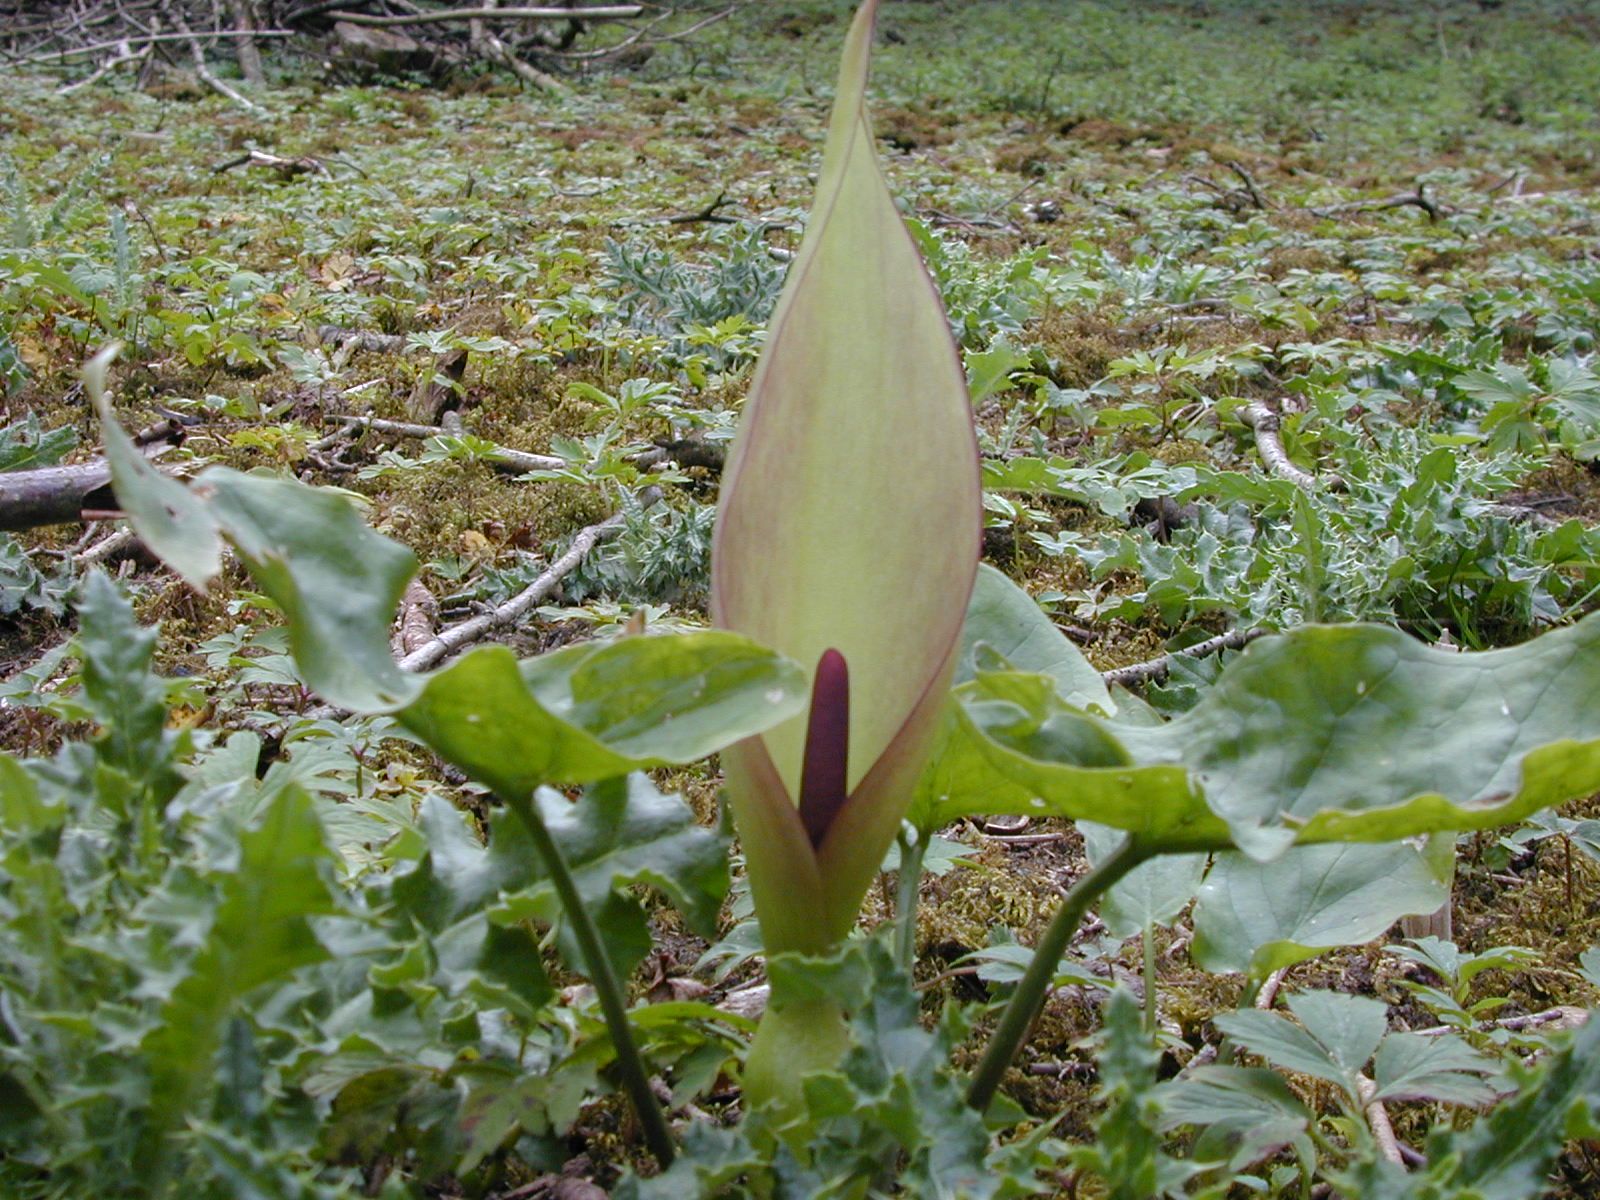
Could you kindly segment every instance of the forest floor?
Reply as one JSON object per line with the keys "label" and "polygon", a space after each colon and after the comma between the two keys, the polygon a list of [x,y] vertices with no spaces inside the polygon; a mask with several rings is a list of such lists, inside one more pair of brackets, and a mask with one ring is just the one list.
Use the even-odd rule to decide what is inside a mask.
{"label": "forest floor", "polygon": [[[1600,13],[1579,4],[1385,5],[954,3],[886,6],[871,99],[887,177],[936,275],[968,366],[986,463],[987,557],[1027,587],[1102,671],[1138,664],[1227,630],[1373,620],[1470,650],[1512,644],[1593,610],[1600,587],[1600,374]],[[434,607],[429,631],[507,598],[535,579],[580,531],[621,512],[621,525],[507,639],[523,653],[621,632],[640,611],[651,626],[702,625],[717,471],[810,197],[846,6],[794,0],[757,6],[630,71],[587,76],[566,97],[529,93],[486,75],[445,94],[408,86],[275,86],[252,115],[213,95],[99,85],[58,97],[47,79],[0,79],[0,389],[6,465],[91,458],[100,443],[77,371],[107,341],[121,341],[115,400],[126,429],[172,421],[182,440],[162,461],[275,469],[358,493],[372,525],[415,550]],[[426,794],[456,795],[455,782],[415,744],[322,737],[271,607],[238,572],[203,597],[159,569],[104,522],[0,535],[0,737],[11,754],[47,754],[75,727],[49,703],[70,664],[45,658],[74,628],[66,597],[91,560],[112,568],[160,630],[159,668],[185,681],[179,718],[203,737],[251,727],[330,804],[364,803],[370,856]],[[1480,976],[1473,998],[1505,997],[1499,1017],[1595,1000],[1577,960],[1600,939],[1600,827],[1546,823],[1460,842],[1453,931],[1463,952],[1527,945],[1530,962]],[[924,887],[919,969],[930,999],[984,989],[962,956],[1008,937],[1030,942],[1083,855],[1070,825],[953,828]],[[1064,1137],[1093,1128],[1092,1082],[1070,1068],[1075,1046],[1099,1021],[1094,989],[1061,989],[1008,1089],[1031,1113],[1067,1112]],[[1243,977],[1193,966],[1186,915],[1154,932],[1159,1015],[1175,1066],[1209,1039],[1209,1017],[1239,1000]],[[1401,983],[1412,969],[1378,940],[1296,965],[1290,983],[1375,994],[1412,1027],[1438,1021]],[[1193,705],[1230,655],[1182,661],[1142,695],[1169,714]],[[673,929],[669,913],[639,990],[693,976],[706,944]],[[1078,949],[1097,969],[1142,989],[1141,941],[1099,931]],[[663,776],[713,820],[717,777],[704,769]],[[1577,1150],[1561,1163],[1570,1196],[1594,1194],[1593,1164]],[[751,976],[749,963],[704,982],[712,999]],[[607,1154],[609,1110],[586,1133],[596,1163]],[[296,162],[290,171],[237,160],[254,148]],[[645,509],[633,497],[654,484],[665,500]],[[1278,449],[1313,485],[1272,466]]]}

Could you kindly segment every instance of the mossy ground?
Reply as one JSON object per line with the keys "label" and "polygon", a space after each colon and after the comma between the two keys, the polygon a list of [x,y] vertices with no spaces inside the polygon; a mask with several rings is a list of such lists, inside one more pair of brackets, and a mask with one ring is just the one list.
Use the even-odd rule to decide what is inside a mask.
{"label": "mossy ground", "polygon": [[[756,7],[634,72],[596,71],[563,100],[498,85],[434,94],[403,85],[329,89],[290,82],[273,91],[266,120],[202,95],[145,96],[114,85],[56,99],[47,82],[12,75],[0,83],[0,145],[7,159],[14,253],[94,281],[99,297],[87,308],[10,266],[0,267],[0,335],[28,372],[4,399],[6,416],[77,428],[84,458],[99,440],[73,384],[78,364],[104,340],[123,339],[118,413],[130,429],[174,410],[193,423],[175,459],[279,470],[360,492],[377,527],[413,548],[436,592],[466,591],[616,510],[615,488],[522,480],[469,457],[374,474],[382,450],[417,459],[418,441],[371,434],[331,449],[349,469],[329,475],[307,451],[345,411],[407,421],[407,399],[435,368],[430,334],[477,340],[455,401],[467,433],[533,454],[603,435],[619,455],[737,406],[749,377],[748,351],[698,360],[683,340],[701,321],[677,309],[658,322],[626,317],[639,292],[617,276],[616,246],[669,251],[682,277],[654,299],[666,307],[740,264],[715,223],[673,222],[725,196],[720,214],[765,230],[759,253],[792,251],[811,189],[844,5],[797,1]],[[1243,0],[1195,4],[944,3],[887,5],[874,89],[887,176],[905,206],[966,256],[952,271],[971,303],[969,353],[1001,336],[1038,354],[1039,379],[1008,384],[979,419],[996,439],[1019,404],[1133,377],[1160,422],[1094,426],[1095,415],[1133,402],[1116,388],[1029,419],[1035,448],[1078,462],[1133,454],[1249,470],[1249,440],[1206,415],[1215,401],[1281,397],[1292,361],[1306,392],[1385,388],[1390,421],[1443,431],[1446,415],[1429,389],[1376,376],[1377,348],[1488,337],[1508,363],[1562,352],[1549,329],[1567,322],[1566,349],[1584,356],[1600,332],[1592,301],[1600,153],[1595,16],[1526,0],[1495,6],[1281,5]],[[1600,869],[1556,838],[1502,864],[1488,835],[1465,845],[1454,899],[1461,946],[1530,945],[1542,965],[1479,985],[1511,1000],[1505,1014],[1596,998],[1572,967],[1600,937]],[[1059,840],[1014,845],[962,828],[975,864],[924,882],[919,937],[925,982],[1002,928],[1031,943],[1084,862],[1075,834],[1042,822]],[[120,567],[164,631],[163,666],[207,680],[219,729],[285,690],[223,688],[195,647],[261,615],[238,609],[240,573],[199,598],[137,558]],[[1054,996],[1007,1088],[1034,1113],[1064,1112],[1063,1135],[1093,1136],[1093,1081],[1071,1065],[1099,1012],[1092,992]],[[1045,554],[1028,535],[1117,532],[1128,524],[1069,499],[1042,497],[995,556],[1034,592],[1082,593],[1092,581],[1081,560]],[[1184,920],[1158,935],[1161,1017],[1194,1047],[1215,1039],[1206,1019],[1239,1001],[1240,982],[1189,965]],[[1408,1023],[1426,1020],[1395,981],[1400,965],[1374,946],[1331,953],[1292,970],[1289,984],[1374,993]],[[1552,442],[1512,496],[1592,524],[1600,512],[1600,476]],[[1092,623],[1086,654],[1102,670],[1157,657],[1176,631],[1154,613]],[[26,611],[0,623],[0,664],[19,669],[67,633],[71,623]],[[673,384],[676,401],[617,421],[573,383],[614,394],[633,378]],[[407,351],[339,357],[316,335],[321,325],[415,336]],[[322,159],[327,173],[284,179],[267,170],[216,168],[248,146]],[[627,1157],[633,1134],[616,1104],[585,1117],[594,1161]],[[24,708],[0,729],[10,751],[47,749],[62,729]],[[1175,349],[1239,362],[1199,376],[1128,363]],[[662,778],[715,820],[715,765]],[[687,971],[701,948],[664,908],[656,915],[673,970]],[[1437,222],[1415,206],[1358,208],[1424,186],[1453,212]],[[1041,292],[994,280],[1030,252],[1046,278]],[[35,556],[70,547],[78,531],[59,527],[22,537]],[[533,624],[511,636],[530,650],[571,634]],[[1590,1194],[1590,1164],[1565,1162],[1568,1195]],[[928,992],[975,999],[982,987],[958,974]],[[124,215],[132,263],[116,268],[115,213]],[[1139,975],[1137,938],[1112,959],[1127,979]],[[698,604],[678,602],[666,619],[703,621]],[[1210,632],[1229,619],[1215,610],[1184,623]],[[703,476],[679,506],[714,500]],[[1105,581],[1113,595],[1140,586],[1124,571]],[[866,920],[887,917],[886,893],[872,893]]]}

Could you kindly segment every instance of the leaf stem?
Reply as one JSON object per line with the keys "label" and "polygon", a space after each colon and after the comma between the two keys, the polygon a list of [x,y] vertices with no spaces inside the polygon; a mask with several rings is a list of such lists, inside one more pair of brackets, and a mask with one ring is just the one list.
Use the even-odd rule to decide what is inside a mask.
{"label": "leaf stem", "polygon": [[1107,889],[1141,863],[1159,851],[1130,835],[1113,853],[1091,869],[1073,885],[1039,941],[1031,961],[995,1029],[969,1086],[966,1102],[981,1113],[987,1109],[1005,1073],[1042,1008],[1052,980],[1069,943],[1090,905]]}
{"label": "leaf stem", "polygon": [[544,822],[531,796],[501,796],[524,824],[550,878],[583,956],[586,973],[596,992],[613,1045],[622,1082],[638,1115],[649,1149],[663,1169],[672,1163],[676,1152],[667,1121],[649,1083],[648,1074],[629,1025],[624,994],[592,918],[581,897],[566,860]]}
{"label": "leaf stem", "polygon": [[1153,921],[1146,921],[1142,937],[1142,979],[1144,990],[1144,1031],[1147,1036],[1155,1036],[1158,1022],[1156,958],[1154,940],[1155,925]]}
{"label": "leaf stem", "polygon": [[900,861],[896,885],[895,913],[897,924],[895,934],[895,959],[909,975],[914,965],[916,942],[916,926],[920,881],[923,861],[930,835],[908,827],[903,827],[898,837]]}

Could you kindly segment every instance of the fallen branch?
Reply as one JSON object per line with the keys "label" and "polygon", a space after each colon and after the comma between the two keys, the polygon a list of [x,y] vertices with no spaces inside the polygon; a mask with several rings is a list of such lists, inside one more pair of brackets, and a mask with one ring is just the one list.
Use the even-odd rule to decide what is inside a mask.
{"label": "fallen branch", "polygon": [[1369,1125],[1380,1152],[1384,1158],[1403,1167],[1407,1164],[1407,1156],[1403,1151],[1383,1103],[1375,1098],[1378,1090],[1376,1083],[1364,1075],[1358,1075],[1356,1080],[1360,1098]]}
{"label": "fallen branch", "polygon": [[[669,9],[619,42],[597,50],[581,51],[550,50],[545,52],[549,57],[574,61],[590,61],[617,56],[626,52],[675,13]],[[751,0],[736,0],[726,8],[710,15],[681,30],[649,39],[646,44],[651,46],[684,40],[707,27],[725,19],[748,4]]]}
{"label": "fallen branch", "polygon": [[1307,491],[1314,490],[1318,484],[1316,478],[1295,465],[1290,459],[1281,440],[1281,415],[1262,401],[1254,401],[1238,411],[1241,421],[1254,432],[1257,450],[1264,464],[1270,472],[1293,483]]}
{"label": "fallen branch", "polygon": [[1254,1007],[1259,1010],[1267,1011],[1272,1009],[1290,968],[1286,967],[1281,967],[1271,973],[1264,981],[1255,998]]}
{"label": "fallen branch", "polygon": [[[125,46],[148,46],[153,44],[188,40],[196,35],[192,33],[157,33],[133,34],[113,40],[40,53],[24,60],[23,65],[39,65],[47,62],[89,56],[105,50],[116,50]],[[229,39],[250,38],[285,38],[297,36],[293,30],[213,30],[207,29],[203,35],[206,39],[225,38]]]}
{"label": "fallen branch", "polygon": [[75,555],[73,559],[75,565],[81,568],[91,565],[103,563],[115,556],[138,545],[138,538],[130,527],[124,526]]}
{"label": "fallen branch", "polygon": [[732,203],[727,197],[726,192],[722,191],[702,209],[691,213],[672,216],[666,219],[667,224],[717,223],[728,224],[737,224],[737,218],[719,215],[718,210]]}
{"label": "fallen branch", "polygon": [[403,594],[392,642],[395,653],[402,656],[425,647],[434,636],[434,628],[438,614],[438,602],[419,579],[413,579]]}
{"label": "fallen branch", "polygon": [[[698,467],[719,472],[724,465],[725,451],[722,445],[696,436],[686,438],[659,442],[653,448],[634,455],[629,461],[639,470],[652,470],[673,461],[681,467]],[[441,426],[397,421],[356,414],[328,414],[324,420],[351,428],[365,428],[377,433],[422,439],[455,435],[460,432]],[[564,469],[570,465],[565,459],[498,446],[485,456],[494,466],[521,472]],[[314,443],[312,449],[324,450],[332,447],[340,436],[336,434]]]}
{"label": "fallen branch", "polygon": [[1267,202],[1250,173],[1238,161],[1230,160],[1225,164],[1243,183],[1252,202],[1257,209],[1265,211],[1271,207]]}
{"label": "fallen branch", "polygon": [[[195,36],[180,14],[173,13],[173,18],[190,49],[197,77],[220,95],[253,115],[264,115],[265,110],[213,74],[206,63],[204,50],[199,39]],[[257,36],[252,29],[250,37]]]}
{"label": "fallen branch", "polygon": [[[85,520],[89,511],[115,511],[116,502],[111,490],[111,470],[102,456],[81,464],[0,472],[0,530],[12,532]],[[151,457],[166,451],[180,434],[174,422],[162,421],[135,435],[134,441]]]}
{"label": "fallen branch", "polygon": [[117,67],[129,63],[144,63],[148,61],[152,48],[148,43],[136,53],[129,43],[125,41],[119,45],[117,54],[103,63],[91,74],[72,83],[63,85],[56,90],[57,95],[65,96],[96,83]]}
{"label": "fallen branch", "polygon": [[1475,507],[1478,515],[1493,517],[1509,521],[1522,521],[1541,529],[1554,529],[1564,522],[1527,505],[1508,503],[1484,503]]}
{"label": "fallen branch", "polygon": [[[441,426],[408,423],[351,414],[347,415],[329,415],[326,420],[343,424],[348,428],[366,428],[374,432],[406,437],[423,438],[454,436],[452,431]],[[567,460],[554,456],[539,455],[503,447],[497,447],[485,457],[495,465],[522,472],[541,470],[559,470],[568,466]],[[333,443],[325,439],[329,444],[318,443],[312,448],[325,449]]]}
{"label": "fallen branch", "polygon": [[[571,573],[598,544],[620,531],[625,523],[625,514],[618,513],[579,532],[565,553],[556,560],[527,588],[488,612],[451,627],[401,659],[400,666],[407,671],[425,670],[496,629],[515,623],[526,613],[547,598],[564,578]],[[661,497],[660,490],[652,488],[640,494],[639,503],[647,508]]]}
{"label": "fallen branch", "polygon": [[509,8],[481,7],[434,11],[400,15],[380,16],[338,10],[326,12],[324,16],[329,20],[374,27],[382,27],[442,23],[453,23],[484,19],[521,21],[580,20],[616,20],[637,17],[644,11],[641,5],[619,5],[583,9],[561,8]]}
{"label": "fallen branch", "polygon": [[495,65],[503,66],[525,82],[551,92],[564,93],[568,91],[566,85],[547,73],[539,70],[526,61],[484,24],[483,17],[490,15],[499,15],[506,11],[498,8],[493,0],[487,6],[469,18],[469,47],[478,56]]}
{"label": "fallen branch", "polygon": [[[1568,1030],[1575,1029],[1585,1024],[1589,1018],[1587,1010],[1574,1006],[1562,1005],[1538,1012],[1480,1022],[1476,1027],[1481,1030],[1497,1029],[1517,1032],[1544,1027],[1554,1030]],[[1412,1031],[1420,1036],[1439,1037],[1460,1033],[1459,1028],[1441,1025]]]}
{"label": "fallen branch", "polygon": [[316,336],[319,343],[353,351],[375,353],[393,354],[405,352],[408,343],[404,336],[378,333],[374,331],[352,330],[332,325],[322,325],[316,328]]}
{"label": "fallen branch", "polygon": [[259,166],[277,170],[285,180],[305,174],[329,174],[328,169],[321,161],[308,156],[284,157],[256,149],[251,149],[244,154],[213,168],[213,175],[221,174],[241,166]]}
{"label": "fallen branch", "polygon": [[1440,204],[1427,194],[1426,185],[1419,184],[1415,192],[1398,194],[1384,199],[1367,201],[1355,201],[1324,208],[1311,210],[1315,215],[1324,217],[1356,212],[1377,211],[1409,206],[1414,206],[1425,212],[1431,222],[1437,222],[1441,217],[1457,210]]}
{"label": "fallen branch", "polygon": [[659,442],[653,449],[642,452],[632,457],[631,464],[641,470],[650,470],[669,462],[674,462],[682,468],[697,467],[721,472],[725,461],[725,447],[720,443],[708,441],[701,437],[692,435],[688,438]]}
{"label": "fallen branch", "polygon": [[1239,649],[1269,632],[1261,627],[1243,630],[1232,630],[1191,646],[1165,654],[1156,659],[1110,670],[1102,673],[1102,678],[1108,686],[1115,684],[1128,687],[1149,682],[1161,682],[1179,659],[1201,659],[1228,649]]}

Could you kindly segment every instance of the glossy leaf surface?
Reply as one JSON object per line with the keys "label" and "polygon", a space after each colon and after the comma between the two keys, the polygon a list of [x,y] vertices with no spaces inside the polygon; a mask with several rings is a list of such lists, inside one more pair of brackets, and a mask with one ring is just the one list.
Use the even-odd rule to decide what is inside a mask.
{"label": "glossy leaf surface", "polygon": [[1143,727],[1086,714],[1060,700],[1046,677],[984,671],[961,691],[961,717],[990,765],[1043,800],[1038,811],[1113,825],[1174,849],[1237,846],[1259,860],[1270,860],[1295,843],[1392,840],[1427,832],[1492,828],[1600,787],[1600,710],[1590,700],[1600,686],[1600,619],[1592,618],[1511,649],[1467,654],[1426,647],[1394,629],[1372,626],[1307,627],[1257,642],[1234,662],[1195,708],[1165,726]]}
{"label": "glossy leaf surface", "polygon": [[418,698],[398,714],[400,720],[463,770],[496,791],[525,795],[544,783],[582,784],[645,767],[692,761],[803,706],[803,684],[800,669],[736,635],[716,630],[689,634],[626,638],[603,644],[584,644],[525,661],[504,647],[480,647],[428,678]]}
{"label": "glossy leaf surface", "polygon": [[1245,971],[1258,978],[1337,946],[1362,944],[1379,937],[1401,916],[1434,911],[1448,899],[1454,849],[1453,838],[1431,839],[1428,849],[1406,843],[1296,846],[1270,863],[1259,863],[1238,852],[1219,853],[1199,893],[1194,915],[1196,960],[1209,971]]}
{"label": "glossy leaf surface", "polygon": [[84,366],[84,387],[98,415],[107,460],[112,470],[117,499],[144,543],[191,585],[203,592],[221,568],[222,538],[207,505],[182,484],[159,473],[115,420],[106,390],[106,371],[117,350],[110,346]]}

